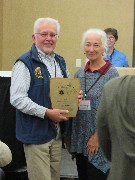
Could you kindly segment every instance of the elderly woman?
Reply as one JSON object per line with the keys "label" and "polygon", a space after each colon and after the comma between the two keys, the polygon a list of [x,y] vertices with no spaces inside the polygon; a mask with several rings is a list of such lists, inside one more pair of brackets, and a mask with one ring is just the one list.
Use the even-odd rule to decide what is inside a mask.
{"label": "elderly woman", "polygon": [[70,152],[74,154],[76,159],[76,163],[78,172],[79,180],[105,180],[107,177],[108,171],[110,167],[110,163],[106,160],[99,146],[96,129],[96,116],[97,110],[104,85],[108,81],[113,78],[119,76],[117,70],[111,65],[110,61],[103,59],[103,55],[106,50],[107,44],[107,40],[106,33],[99,29],[90,29],[83,34],[82,43],[85,54],[88,61],[84,69],[79,69],[75,74],[75,78],[80,78],[80,85],[82,90],[84,94],[84,98],[81,102],[79,108],[76,118],[74,118],[72,122],[71,143]]}
{"label": "elderly woman", "polygon": [[106,59],[109,60],[110,60],[111,64],[116,67],[128,67],[128,60],[125,54],[119,51],[114,48],[115,45],[117,40],[118,40],[118,33],[116,29],[112,28],[108,28],[104,30],[106,32],[107,36],[107,40],[108,50],[106,55]]}

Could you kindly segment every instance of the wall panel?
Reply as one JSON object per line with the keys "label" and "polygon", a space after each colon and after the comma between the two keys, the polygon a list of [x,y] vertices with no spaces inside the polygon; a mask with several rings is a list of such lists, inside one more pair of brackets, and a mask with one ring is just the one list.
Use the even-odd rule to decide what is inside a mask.
{"label": "wall panel", "polygon": [[131,67],[132,63],[133,39],[133,28],[134,6],[134,0],[126,1],[128,0],[119,0],[115,1],[109,0],[101,0],[103,1],[95,0],[91,1],[87,0],[36,0],[3,0],[3,36],[2,63],[2,70],[11,70],[12,67],[16,58],[29,49],[32,43],[31,36],[33,29],[33,24],[35,20],[40,17],[46,17],[50,16],[59,20],[61,25],[61,29],[59,41],[56,50],[60,54],[65,57],[67,64],[69,70],[72,78],[74,73],[77,69],[75,66],[75,59],[82,59],[82,66],[84,66],[85,61],[85,57],[80,45],[81,43],[82,33],[91,27],[95,28],[99,28],[103,29],[109,27],[113,27],[117,29],[119,33],[119,39],[117,43],[116,48],[125,53],[126,53],[129,60],[129,64]]}

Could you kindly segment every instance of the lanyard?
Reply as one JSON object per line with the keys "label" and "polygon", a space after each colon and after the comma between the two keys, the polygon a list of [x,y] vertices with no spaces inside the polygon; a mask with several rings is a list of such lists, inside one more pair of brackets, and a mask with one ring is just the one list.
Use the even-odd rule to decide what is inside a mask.
{"label": "lanyard", "polygon": [[100,75],[96,80],[87,91],[86,88],[86,71],[85,74],[85,100],[87,95],[87,94],[92,88],[99,80],[103,75],[107,69],[108,69],[111,64],[109,62],[109,64],[104,70],[102,73],[101,75],[100,73]]}
{"label": "lanyard", "polygon": [[55,79],[56,77],[56,61],[54,59],[55,71]]}

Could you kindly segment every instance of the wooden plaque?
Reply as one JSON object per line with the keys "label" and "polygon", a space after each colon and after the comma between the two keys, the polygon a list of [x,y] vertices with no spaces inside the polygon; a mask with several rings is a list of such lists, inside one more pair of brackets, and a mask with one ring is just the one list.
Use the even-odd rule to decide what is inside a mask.
{"label": "wooden plaque", "polygon": [[64,116],[68,117],[75,117],[77,113],[78,109],[78,96],[80,89],[80,79],[78,78],[51,78],[50,81],[50,96],[53,110],[54,109],[60,109],[67,110],[70,112]]}

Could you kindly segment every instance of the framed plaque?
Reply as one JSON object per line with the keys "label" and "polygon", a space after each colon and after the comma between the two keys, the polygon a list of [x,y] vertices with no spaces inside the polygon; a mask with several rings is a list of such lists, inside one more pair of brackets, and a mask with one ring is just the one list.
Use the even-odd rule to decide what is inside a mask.
{"label": "framed plaque", "polygon": [[53,110],[54,109],[58,109],[67,110],[70,112],[64,116],[68,117],[75,117],[77,113],[78,109],[78,96],[80,89],[80,79],[78,78],[51,78],[50,81],[50,96]]}

